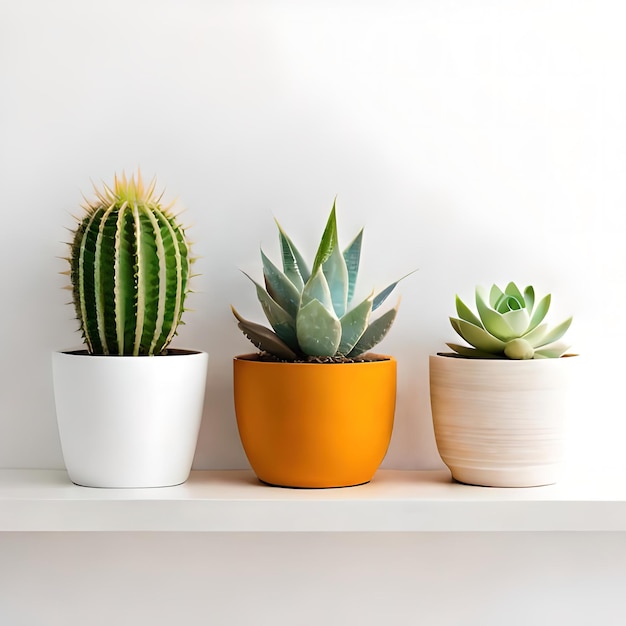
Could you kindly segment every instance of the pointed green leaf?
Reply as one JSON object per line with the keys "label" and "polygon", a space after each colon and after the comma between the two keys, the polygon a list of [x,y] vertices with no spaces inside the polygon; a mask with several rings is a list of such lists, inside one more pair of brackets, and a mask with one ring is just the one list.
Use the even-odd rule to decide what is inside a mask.
{"label": "pointed green leaf", "polygon": [[462,337],[466,341],[471,345],[482,351],[496,353],[503,352],[505,343],[499,339],[491,335],[484,329],[460,319],[451,318],[451,322],[453,326]]}
{"label": "pointed green leaf", "polygon": [[276,222],[279,232],[279,238],[281,249],[283,266],[283,270],[285,274],[300,292],[304,284],[310,278],[310,272],[303,257],[295,245],[285,232],[277,221]]}
{"label": "pointed green leaf", "polygon": [[247,338],[259,349],[272,354],[279,358],[287,360],[293,360],[297,358],[297,354],[290,349],[275,333],[263,326],[245,319],[232,307],[231,308],[233,313],[237,319],[239,327]]}
{"label": "pointed green leaf", "polygon": [[495,284],[493,284],[490,291],[489,298],[489,304],[494,310],[498,310],[498,304],[504,294],[500,288]]}
{"label": "pointed green leaf", "polygon": [[529,315],[532,315],[533,310],[534,306],[535,298],[534,288],[531,286],[527,286],[524,291],[524,299],[526,306],[527,311]]}
{"label": "pointed green leaf", "polygon": [[459,336],[463,337],[459,323],[461,320],[451,317],[449,319],[452,326]]}
{"label": "pointed green leaf", "polygon": [[511,330],[511,338],[520,337],[526,333],[528,329],[530,318],[526,308],[520,308],[522,309],[508,311],[501,315]]}
{"label": "pointed green leaf", "polygon": [[418,270],[413,270],[393,283],[388,286],[376,295],[374,298],[372,310],[373,311],[380,307],[384,302],[387,298],[393,291],[398,284],[398,283],[417,271]]}
{"label": "pointed green leaf", "polygon": [[348,355],[350,357],[355,357],[370,350],[383,340],[391,327],[396,317],[399,303],[394,308],[389,310],[384,314],[369,325],[353,349]]}
{"label": "pointed green leaf", "polygon": [[507,294],[503,294],[497,303],[495,310],[501,313],[505,313],[509,311],[515,310],[519,310],[524,308],[524,302],[520,299],[518,299],[514,296]]}
{"label": "pointed green leaf", "polygon": [[393,291],[397,285],[399,281],[395,281],[380,292],[374,297],[372,309],[373,311],[379,308]]}
{"label": "pointed green leaf", "polygon": [[348,247],[344,250],[343,255],[346,265],[348,273],[348,305],[351,302],[354,295],[358,274],[363,234],[363,229],[362,229]]}
{"label": "pointed green leaf", "polygon": [[482,327],[482,323],[478,317],[473,313],[469,307],[462,302],[458,295],[456,295],[456,308],[458,316],[462,319],[477,326]]}
{"label": "pointed green leaf", "polygon": [[514,282],[510,282],[505,289],[505,293],[510,296],[516,299],[520,304],[524,302],[523,296],[519,289]]}
{"label": "pointed green leaf", "polygon": [[492,310],[492,309],[487,308],[480,311],[484,329],[488,332],[488,333],[505,342],[517,337],[517,336],[508,325],[502,314]]}
{"label": "pointed green leaf", "polygon": [[297,337],[301,350],[306,354],[313,356],[332,356],[336,354],[341,338],[341,323],[317,300],[312,300],[299,310],[296,322],[297,326]]}
{"label": "pointed green leaf", "polygon": [[295,318],[286,311],[269,295],[265,289],[248,275],[244,273],[254,284],[256,288],[257,297],[267,318],[279,338],[293,349],[297,349],[296,326]]}
{"label": "pointed green leaf", "polygon": [[300,303],[300,293],[296,287],[289,278],[278,269],[264,253],[262,249],[261,252],[263,267],[263,272],[267,291],[272,298],[295,319]]}
{"label": "pointed green leaf", "polygon": [[330,290],[327,281],[321,268],[318,268],[305,284],[301,298],[301,308],[312,301],[316,300],[323,304],[329,312],[334,311]]}
{"label": "pointed green leaf", "polygon": [[538,347],[542,347],[548,344],[558,341],[566,333],[570,326],[572,322],[573,317],[570,317],[551,330],[541,339],[541,343],[535,344]]}
{"label": "pointed green leaf", "polygon": [[316,254],[312,271],[314,273],[323,265],[330,256],[335,247],[338,245],[338,239],[335,206],[335,201],[334,203]]}
{"label": "pointed green leaf", "polygon": [[517,288],[514,283],[510,282],[503,293],[495,283],[491,289],[489,299],[492,308],[500,313],[504,313],[511,310],[519,310],[525,306],[523,297]]}
{"label": "pointed green leaf", "polygon": [[563,342],[557,342],[542,347],[535,351],[534,358],[557,358],[561,357],[566,353],[570,346]]}
{"label": "pointed green leaf", "polygon": [[342,331],[341,341],[338,350],[339,354],[346,355],[350,353],[363,334],[367,327],[370,314],[372,310],[372,303],[373,299],[371,295],[343,316],[340,320]]}
{"label": "pointed green leaf", "polygon": [[538,347],[547,342],[544,342],[544,338],[547,334],[548,330],[547,324],[541,324],[521,337],[531,344],[534,348]]}
{"label": "pointed green leaf", "polygon": [[[476,303],[482,326],[486,331],[498,339],[505,342],[517,336],[513,331],[505,319],[503,314],[489,307],[484,300],[484,296],[480,288],[476,288]],[[472,326],[477,326],[473,322]]]}
{"label": "pointed green leaf", "polygon": [[551,301],[551,295],[549,294],[542,298],[539,302],[536,307],[532,315],[529,325],[529,331],[530,331],[537,327],[543,320],[547,314],[550,307]]}
{"label": "pointed green leaf", "polygon": [[342,317],[345,313],[347,308],[348,288],[348,272],[344,258],[336,245],[330,256],[322,266],[322,269],[331,293],[331,299],[334,311],[337,317]]}

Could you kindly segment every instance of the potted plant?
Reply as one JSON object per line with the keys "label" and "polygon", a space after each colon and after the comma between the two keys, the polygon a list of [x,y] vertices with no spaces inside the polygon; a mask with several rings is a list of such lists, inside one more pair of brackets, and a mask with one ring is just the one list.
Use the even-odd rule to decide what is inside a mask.
{"label": "potted plant", "polygon": [[470,346],[448,343],[453,353],[430,355],[430,393],[434,431],[439,454],[458,482],[485,486],[504,487],[540,486],[556,482],[561,464],[564,438],[567,388],[575,359],[565,354],[569,346],[559,341],[570,327],[571,317],[551,329],[543,322],[551,304],[550,294],[537,300],[533,286],[526,287],[523,292],[511,281],[503,291],[494,284],[488,293],[479,286],[476,290],[476,314],[456,296],[457,317],[450,318],[453,328]]}
{"label": "potted plant", "polygon": [[286,487],[319,488],[352,486],[369,482],[385,456],[390,440],[394,418],[396,391],[396,361],[392,357],[369,353],[389,331],[397,312],[397,305],[372,321],[371,314],[379,308],[397,285],[396,281],[376,295],[372,293],[352,307],[359,266],[363,229],[342,253],[339,247],[334,203],[311,268],[307,265],[298,249],[278,224],[279,239],[282,256],[282,272],[261,250],[264,286],[253,281],[258,299],[273,330],[247,320],[232,308],[240,329],[261,352],[234,358],[234,394],[237,423],[243,447],[253,470],[263,483]]}
{"label": "potted plant", "polygon": [[180,484],[188,478],[195,450],[202,413],[208,357],[207,353],[168,348],[183,314],[192,260],[186,236],[170,206],[161,206],[161,195],[155,195],[155,181],[145,188],[140,173],[136,177],[116,176],[113,187],[96,188],[96,199],[84,205],[85,213],[79,220],[70,245],[69,270],[76,314],[86,346],[85,350],[53,353],[53,379],[58,426],[64,459],[70,479],[80,485],[95,487],[153,487]]}

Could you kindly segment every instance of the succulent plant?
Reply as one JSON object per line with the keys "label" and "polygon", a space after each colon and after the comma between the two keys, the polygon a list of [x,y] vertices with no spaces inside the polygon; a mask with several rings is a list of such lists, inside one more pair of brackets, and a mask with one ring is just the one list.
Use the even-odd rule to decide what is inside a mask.
{"label": "succulent plant", "polygon": [[273,330],[245,319],[232,307],[239,327],[256,347],[282,360],[293,361],[327,358],[355,358],[370,350],[384,338],[395,319],[398,305],[371,322],[371,313],[381,306],[400,280],[394,282],[377,294],[373,292],[355,306],[351,306],[358,274],[363,233],[363,228],[342,253],[339,248],[336,218],[336,207],[334,202],[311,269],[307,265],[298,249],[277,222],[282,259],[282,271],[261,251],[265,287],[248,276],[255,286],[258,299]]}
{"label": "succulent plant", "polygon": [[73,234],[69,260],[74,305],[88,352],[97,355],[157,355],[163,353],[174,336],[184,310],[184,301],[187,293],[191,259],[189,246],[183,228],[178,224],[170,206],[161,206],[161,195],[155,195],[156,179],[145,188],[139,171],[137,177],[115,176],[113,188],[104,185],[102,191],[95,187],[96,199],[83,205],[85,212]]}
{"label": "succulent plant", "polygon": [[531,359],[561,357],[570,346],[558,341],[568,329],[572,321],[571,317],[550,330],[547,325],[542,323],[548,312],[551,302],[550,293],[537,301],[533,286],[526,287],[522,293],[514,283],[510,282],[503,292],[495,283],[488,293],[481,287],[476,288],[475,296],[478,315],[474,314],[456,295],[456,307],[458,318],[451,317],[450,321],[454,329],[471,347],[448,343],[449,347],[461,356],[475,358]]}

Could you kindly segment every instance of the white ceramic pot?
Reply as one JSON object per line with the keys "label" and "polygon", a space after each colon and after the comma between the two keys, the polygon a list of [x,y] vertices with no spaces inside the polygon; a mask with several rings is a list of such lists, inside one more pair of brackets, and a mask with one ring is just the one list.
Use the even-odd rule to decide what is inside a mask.
{"label": "white ceramic pot", "polygon": [[562,463],[569,383],[578,358],[572,357],[520,361],[459,358],[432,354],[430,358],[430,396],[435,436],[440,456],[456,480],[469,484],[498,487],[528,487],[556,483]]}
{"label": "white ceramic pot", "polygon": [[93,487],[130,488],[170,486],[182,483],[189,477],[202,416],[208,361],[208,353],[177,350],[170,350],[167,356],[140,357],[120,356],[92,356],[82,352],[53,352],[53,379],[58,426],[64,459],[70,479],[76,484]]}

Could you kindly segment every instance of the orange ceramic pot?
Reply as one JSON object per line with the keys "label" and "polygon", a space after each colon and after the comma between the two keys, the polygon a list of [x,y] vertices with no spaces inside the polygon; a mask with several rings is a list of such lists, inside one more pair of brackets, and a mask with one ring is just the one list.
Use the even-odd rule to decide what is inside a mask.
{"label": "orange ceramic pot", "polygon": [[308,488],[322,488],[352,486],[369,482],[385,456],[391,437],[395,410],[396,388],[396,360],[387,356],[381,361],[334,364],[265,362],[257,360],[255,355],[244,355],[234,358],[234,385],[235,407],[239,432],[245,452],[253,470],[261,481],[276,486]]}

